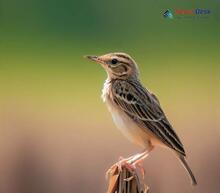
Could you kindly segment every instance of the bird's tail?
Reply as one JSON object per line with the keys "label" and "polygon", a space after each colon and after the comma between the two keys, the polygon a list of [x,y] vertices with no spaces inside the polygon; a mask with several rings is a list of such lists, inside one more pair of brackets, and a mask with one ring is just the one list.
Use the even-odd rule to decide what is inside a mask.
{"label": "bird's tail", "polygon": [[197,185],[197,182],[195,177],[186,160],[184,156],[183,155],[179,155],[180,160],[183,166],[186,170],[188,173],[191,180],[192,185]]}

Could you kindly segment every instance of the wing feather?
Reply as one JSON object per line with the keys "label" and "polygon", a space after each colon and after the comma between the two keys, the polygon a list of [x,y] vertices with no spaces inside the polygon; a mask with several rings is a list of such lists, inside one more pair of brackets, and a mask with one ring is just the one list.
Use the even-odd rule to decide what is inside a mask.
{"label": "wing feather", "polygon": [[146,129],[150,129],[151,132],[165,144],[169,147],[175,150],[185,156],[185,152],[182,144],[179,138],[175,132],[173,128],[167,119],[162,109],[161,109],[159,101],[155,95],[151,93],[140,84],[139,81],[129,81],[115,80],[112,87],[113,97],[114,102],[131,118],[138,123],[138,124]]}

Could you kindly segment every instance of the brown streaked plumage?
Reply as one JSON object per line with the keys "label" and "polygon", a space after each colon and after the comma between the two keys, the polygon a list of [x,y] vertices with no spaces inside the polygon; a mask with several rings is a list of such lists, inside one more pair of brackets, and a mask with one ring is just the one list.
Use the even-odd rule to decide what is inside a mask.
{"label": "brown streaked plumage", "polygon": [[185,168],[188,172],[193,185],[197,184],[196,180],[192,172],[185,159],[186,154],[183,145],[168,120],[160,105],[159,101],[155,95],[145,88],[142,85],[139,79],[139,72],[138,67],[134,60],[127,54],[123,53],[112,53],[100,56],[88,56],[86,57],[101,64],[107,73],[108,77],[104,85],[102,96],[104,102],[106,103],[116,125],[130,141],[141,146],[145,149],[145,152],[132,157],[132,163],[147,156],[150,151],[156,146],[161,146],[172,150],[178,157]]}

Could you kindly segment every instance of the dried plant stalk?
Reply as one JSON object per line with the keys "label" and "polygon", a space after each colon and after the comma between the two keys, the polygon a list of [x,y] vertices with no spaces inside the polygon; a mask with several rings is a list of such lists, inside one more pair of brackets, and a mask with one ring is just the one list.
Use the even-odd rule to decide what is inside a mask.
{"label": "dried plant stalk", "polygon": [[138,174],[138,170],[134,169],[135,170],[131,170],[131,165],[130,168],[128,163],[125,164],[119,165],[116,164],[111,167],[108,171],[109,182],[108,189],[107,193],[148,193],[149,188],[144,184],[144,176],[141,177],[141,180]]}

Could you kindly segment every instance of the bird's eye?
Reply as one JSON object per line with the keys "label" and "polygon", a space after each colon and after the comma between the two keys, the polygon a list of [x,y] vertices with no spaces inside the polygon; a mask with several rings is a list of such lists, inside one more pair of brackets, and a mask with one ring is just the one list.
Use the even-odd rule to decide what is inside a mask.
{"label": "bird's eye", "polygon": [[119,61],[118,60],[114,58],[115,59],[112,59],[111,63],[114,64],[115,64]]}

